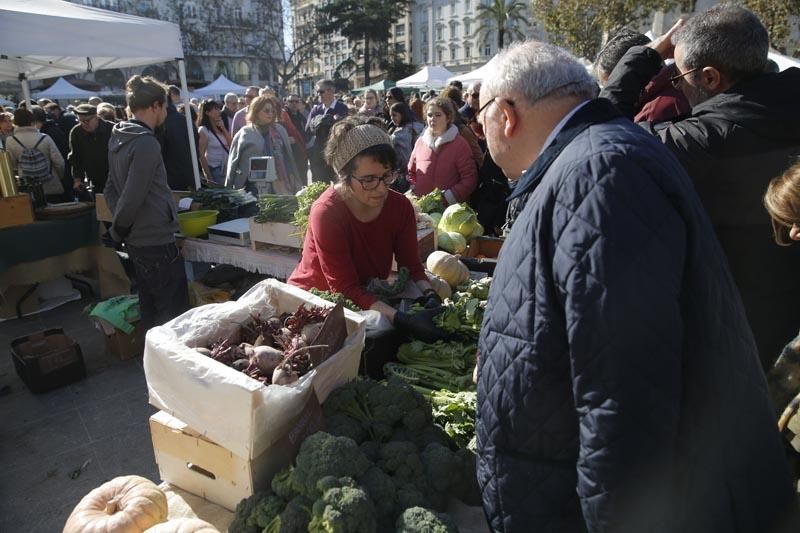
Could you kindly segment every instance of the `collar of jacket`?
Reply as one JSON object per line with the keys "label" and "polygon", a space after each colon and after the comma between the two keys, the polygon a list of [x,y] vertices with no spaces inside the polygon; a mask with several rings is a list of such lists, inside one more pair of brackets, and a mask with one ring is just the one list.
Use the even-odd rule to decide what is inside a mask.
{"label": "collar of jacket", "polygon": [[572,116],[548,147],[543,151],[533,164],[524,174],[508,199],[511,200],[529,192],[535,187],[564,148],[572,142],[576,136],[592,125],[606,122],[621,116],[614,106],[609,100],[602,98],[596,98],[585,105]]}
{"label": "collar of jacket", "polygon": [[441,135],[435,138],[433,136],[429,127],[425,129],[422,138],[427,146],[433,151],[435,151],[441,146],[454,140],[458,134],[458,128],[452,123],[449,128]]}

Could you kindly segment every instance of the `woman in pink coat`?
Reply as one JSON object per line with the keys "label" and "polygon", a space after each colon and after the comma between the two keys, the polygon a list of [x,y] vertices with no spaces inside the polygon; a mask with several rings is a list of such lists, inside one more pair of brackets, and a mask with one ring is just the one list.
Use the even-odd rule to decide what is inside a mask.
{"label": "woman in pink coat", "polygon": [[419,197],[437,188],[441,190],[448,205],[467,201],[477,185],[477,168],[472,157],[469,144],[459,133],[458,128],[453,124],[456,112],[449,98],[437,97],[428,102],[426,108],[427,127],[416,142],[408,164],[408,177],[413,193]]}

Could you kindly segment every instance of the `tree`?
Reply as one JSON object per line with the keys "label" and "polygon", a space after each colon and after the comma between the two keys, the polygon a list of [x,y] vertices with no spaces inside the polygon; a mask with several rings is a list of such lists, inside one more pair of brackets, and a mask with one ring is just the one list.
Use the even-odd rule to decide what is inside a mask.
{"label": "tree", "polygon": [[497,50],[502,49],[506,43],[506,34],[510,36],[509,42],[514,39],[524,39],[524,34],[518,27],[528,23],[524,13],[526,6],[524,2],[517,0],[493,0],[486,4],[481,3],[477,6],[478,16],[482,21],[481,25],[478,30],[479,34],[485,35],[494,29],[497,33]]}
{"label": "tree", "polygon": [[372,54],[373,45],[387,42],[390,36],[390,27],[407,13],[409,0],[398,0],[392,3],[385,2],[381,0],[332,0],[318,9],[319,14],[317,28],[321,34],[332,35],[339,31],[342,36],[354,42],[363,41],[363,64],[365,85],[370,85],[370,71],[374,58]]}
{"label": "tree", "polygon": [[790,17],[800,15],[800,0],[744,0],[744,5],[751,10],[757,15],[768,31],[770,39],[770,45],[781,52],[786,53],[790,43],[789,39],[791,32]]}
{"label": "tree", "polygon": [[685,8],[692,0],[556,0],[532,0],[535,17],[542,21],[544,28],[554,43],[569,49],[577,56],[593,60],[600,48],[604,37],[627,25],[636,25],[650,17],[653,11],[668,11],[677,7]]}

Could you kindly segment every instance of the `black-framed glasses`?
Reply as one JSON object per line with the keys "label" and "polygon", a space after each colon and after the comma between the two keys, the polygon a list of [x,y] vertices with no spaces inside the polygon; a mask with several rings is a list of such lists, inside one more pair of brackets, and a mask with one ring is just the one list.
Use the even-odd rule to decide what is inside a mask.
{"label": "black-framed glasses", "polygon": [[686,76],[701,69],[703,67],[696,67],[694,68],[670,78],[670,82],[675,89],[679,89],[680,88],[684,78]]}
{"label": "black-framed glasses", "polygon": [[387,188],[395,182],[397,178],[397,171],[391,170],[382,176],[368,176],[358,177],[350,175],[350,177],[360,183],[363,190],[367,191],[376,189],[380,183],[383,183]]}
{"label": "black-framed glasses", "polygon": [[[481,113],[489,107],[493,103],[496,101],[497,97],[492,97],[483,105],[479,108],[468,122],[467,124],[478,123],[478,119]],[[502,99],[512,107],[515,105],[513,101],[508,99]]]}

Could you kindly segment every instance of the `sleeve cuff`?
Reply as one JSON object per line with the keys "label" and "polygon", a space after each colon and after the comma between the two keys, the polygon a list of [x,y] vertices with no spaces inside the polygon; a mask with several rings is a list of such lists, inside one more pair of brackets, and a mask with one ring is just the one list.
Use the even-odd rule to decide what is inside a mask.
{"label": "sleeve cuff", "polygon": [[458,203],[459,203],[453,193],[452,190],[449,189],[444,191],[444,197],[448,203],[448,205],[452,205]]}

